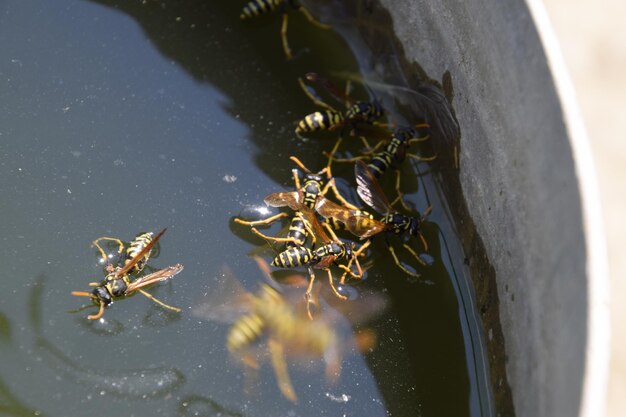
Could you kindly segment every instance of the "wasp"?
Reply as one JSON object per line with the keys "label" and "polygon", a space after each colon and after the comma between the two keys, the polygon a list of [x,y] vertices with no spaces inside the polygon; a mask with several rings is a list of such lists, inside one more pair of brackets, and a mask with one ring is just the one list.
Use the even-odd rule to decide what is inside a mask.
{"label": "wasp", "polygon": [[[334,179],[329,176],[327,167],[316,173],[311,172],[298,158],[293,156],[289,158],[305,173],[303,183],[301,187],[297,169],[292,170],[296,190],[288,192],[277,192],[267,195],[264,200],[267,205],[274,207],[287,207],[294,210],[286,237],[272,237],[259,232],[256,226],[269,225],[282,218],[289,217],[288,213],[282,212],[266,219],[254,221],[247,221],[237,218],[233,219],[237,223],[252,226],[252,232],[269,241],[284,243],[287,249],[304,246],[308,236],[315,242],[315,236],[312,231],[310,223],[301,212],[303,208],[318,212],[325,217],[331,217],[333,213],[345,209],[324,196],[332,189],[336,197],[345,205],[355,213],[359,210],[346,201],[341,195],[335,186]],[[324,173],[329,180],[324,186]]]}
{"label": "wasp", "polygon": [[[302,213],[312,227],[314,232],[324,244],[313,249],[303,246],[289,248],[277,255],[270,264],[273,266],[283,268],[293,268],[302,266],[306,267],[309,275],[309,281],[305,296],[308,317],[312,319],[311,307],[312,301],[312,291],[315,278],[314,268],[326,271],[331,289],[338,298],[345,300],[347,297],[339,293],[334,284],[334,279],[329,266],[335,265],[344,271],[339,284],[343,284],[348,275],[359,280],[363,274],[358,258],[369,245],[370,241],[365,242],[357,251],[356,246],[352,241],[348,243],[339,239],[328,224],[321,225],[314,212],[307,208],[302,208]],[[348,260],[347,266],[337,262],[344,259]],[[353,272],[351,268],[353,262],[356,266],[357,272]],[[325,233],[324,228],[328,231],[330,237]]]}
{"label": "wasp", "polygon": [[[271,277],[269,265],[259,257],[254,258],[268,283],[263,283],[257,293],[250,293],[243,289],[228,266],[223,268],[223,279],[220,283],[222,287],[228,287],[228,291],[218,291],[214,289],[212,294],[206,299],[192,308],[192,315],[209,320],[226,320],[233,323],[226,338],[226,347],[232,356],[241,360],[245,365],[254,369],[259,369],[258,361],[247,352],[254,344],[264,338],[268,340],[266,344],[279,388],[284,396],[293,402],[298,400],[290,378],[286,362],[286,355],[309,358],[324,358],[326,365],[326,374],[329,379],[337,379],[341,368],[337,334],[332,326],[324,320],[311,321],[302,316],[285,297]],[[224,300],[224,292],[236,300]],[[234,310],[239,313],[232,319]]]}
{"label": "wasp", "polygon": [[399,127],[394,130],[389,140],[381,151],[375,153],[376,147],[366,155],[343,159],[335,158],[331,155],[326,155],[336,162],[354,162],[358,160],[364,160],[369,158],[368,167],[376,179],[380,179],[387,170],[392,168],[396,173],[395,189],[398,196],[391,203],[392,207],[399,201],[405,210],[409,210],[402,198],[404,194],[400,189],[401,175],[399,168],[407,157],[420,161],[430,161],[435,160],[436,156],[425,157],[414,154],[408,152],[408,148],[414,143],[422,142],[429,139],[430,135],[419,136],[418,128],[428,128],[429,124],[417,124],[415,128],[411,127]]}
{"label": "wasp", "polygon": [[346,91],[342,92],[333,84],[316,73],[311,72],[304,75],[307,80],[321,84],[338,102],[342,102],[346,108],[345,112],[337,110],[325,102],[313,95],[302,79],[298,79],[300,85],[306,95],[317,105],[325,110],[312,113],[306,116],[298,122],[295,132],[298,135],[323,130],[334,130],[340,127],[353,127],[359,124],[372,124],[384,116],[385,112],[383,108],[380,100],[376,99],[372,101],[356,101],[349,96],[350,85],[349,80],[346,85]]}
{"label": "wasp", "polygon": [[[180,312],[180,309],[163,303],[147,292],[143,288],[171,278],[181,272],[184,267],[179,263],[133,280],[131,278],[131,274],[136,274],[142,271],[150,257],[152,249],[167,229],[163,229],[155,236],[151,233],[143,233],[136,236],[127,249],[122,262],[118,262],[117,267],[109,263],[106,267],[107,276],[100,282],[91,282],[90,286],[95,287],[91,292],[73,291],[71,295],[89,297],[100,306],[97,314],[88,316],[88,319],[95,320],[100,318],[104,312],[104,308],[108,306],[117,298],[127,296],[137,291],[158,304],[173,311]],[[121,255],[124,250],[124,243],[117,238],[101,237],[93,242],[101,254],[103,261],[107,262],[107,256],[98,243],[103,240],[109,240],[119,244],[118,255]]]}
{"label": "wasp", "polygon": [[240,16],[240,20],[245,20],[253,17],[257,17],[261,15],[279,10],[282,14],[282,22],[280,34],[283,50],[288,60],[292,59],[293,55],[289,46],[287,38],[288,14],[289,9],[300,11],[307,19],[311,23],[323,29],[328,29],[331,27],[321,23],[314,18],[307,9],[302,6],[297,0],[252,0],[245,5]]}
{"label": "wasp", "polygon": [[418,217],[408,216],[393,210],[379,183],[367,164],[358,159],[355,164],[355,173],[357,184],[357,192],[366,205],[385,217],[380,220],[362,216],[352,216],[343,220],[350,232],[364,239],[372,237],[382,232],[386,232],[386,244],[395,262],[403,271],[412,276],[419,277],[418,273],[409,270],[401,264],[393,248],[388,241],[388,235],[396,235],[402,237],[404,248],[415,257],[420,264],[426,264],[406,242],[410,237],[419,237],[425,250],[428,251],[428,245],[421,231],[420,226],[433,208],[429,207],[424,213]]}

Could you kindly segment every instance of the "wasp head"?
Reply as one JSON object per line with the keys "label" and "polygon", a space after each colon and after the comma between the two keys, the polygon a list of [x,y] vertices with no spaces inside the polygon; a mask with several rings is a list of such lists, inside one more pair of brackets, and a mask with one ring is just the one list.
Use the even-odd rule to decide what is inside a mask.
{"label": "wasp head", "polygon": [[394,130],[393,136],[397,139],[402,143],[404,143],[417,136],[417,134],[418,134],[416,130],[410,127],[399,127]]}
{"label": "wasp head", "polygon": [[97,286],[92,292],[92,294],[95,298],[94,302],[95,301],[97,300],[102,302],[106,305],[108,305],[112,302],[112,298],[105,286]]}

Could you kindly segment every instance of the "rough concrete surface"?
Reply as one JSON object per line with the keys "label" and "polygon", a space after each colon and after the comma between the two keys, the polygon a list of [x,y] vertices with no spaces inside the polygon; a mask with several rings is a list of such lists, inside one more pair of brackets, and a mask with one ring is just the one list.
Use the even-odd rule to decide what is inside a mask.
{"label": "rough concrete surface", "polygon": [[560,100],[544,50],[526,3],[485,0],[427,2],[382,0],[393,16],[395,29],[409,59],[417,61],[429,75],[451,71],[455,95],[453,103],[461,128],[460,166],[463,190],[470,210],[496,271],[502,324],[508,360],[507,372],[517,416],[545,417],[588,415],[580,411],[588,401],[584,376],[594,372],[602,379],[602,358],[597,362],[590,361],[587,352],[590,347],[602,357],[604,338],[597,338],[588,326],[594,290],[586,278],[598,259],[585,237],[589,232],[583,221],[598,214],[584,211],[578,179],[586,173],[577,171]]}
{"label": "rough concrete surface", "polygon": [[626,21],[626,2],[619,0],[607,0],[600,3],[594,3],[587,0],[545,0],[546,7],[572,78],[589,137],[598,177],[602,209],[608,243],[609,265],[612,277],[611,282],[611,354],[607,417],[626,417],[626,327],[623,322],[626,312],[626,305],[623,301],[626,295],[626,283],[623,272],[626,268],[626,200],[625,196],[626,162],[626,144],[621,124],[626,113],[626,84],[623,71],[626,66],[626,37],[623,32]]}

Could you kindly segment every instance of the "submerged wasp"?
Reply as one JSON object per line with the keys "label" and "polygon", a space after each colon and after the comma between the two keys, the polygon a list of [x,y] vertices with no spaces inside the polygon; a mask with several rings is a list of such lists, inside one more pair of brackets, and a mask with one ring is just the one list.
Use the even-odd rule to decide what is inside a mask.
{"label": "submerged wasp", "polygon": [[[363,244],[358,250],[353,242],[347,243],[339,239],[327,223],[322,226],[316,217],[316,213],[306,207],[301,209],[304,216],[308,221],[317,237],[323,244],[314,249],[303,246],[289,248],[277,255],[270,264],[276,267],[285,268],[306,267],[309,275],[309,283],[305,295],[308,316],[312,319],[311,309],[312,299],[311,295],[315,278],[314,268],[326,271],[331,289],[338,298],[346,300],[347,297],[339,293],[334,284],[334,279],[330,268],[333,264],[344,271],[340,282],[342,285],[347,275],[357,279],[362,278],[363,272],[357,257],[370,245],[369,241]],[[351,268],[353,262],[356,266],[357,272],[353,272]],[[348,261],[347,265],[341,264],[337,261],[344,260]],[[324,232],[325,227],[331,237]]]}
{"label": "submerged wasp", "polygon": [[376,99],[373,101],[356,101],[349,96],[350,84],[349,80],[346,85],[346,91],[342,92],[333,84],[329,81],[321,77],[316,73],[311,72],[304,75],[307,80],[320,84],[338,101],[343,103],[346,107],[346,111],[339,111],[313,95],[301,79],[299,81],[301,87],[306,95],[317,105],[325,109],[308,115],[298,122],[295,132],[298,135],[323,130],[334,130],[341,127],[354,128],[361,124],[371,125],[383,116],[385,112],[380,101]]}
{"label": "submerged wasp", "polygon": [[329,29],[330,26],[320,23],[311,15],[309,11],[305,8],[296,0],[252,0],[245,5],[239,18],[243,20],[278,10],[282,13],[281,37],[282,47],[287,59],[292,59],[293,57],[287,38],[288,16],[288,9],[298,10],[306,17],[309,22],[323,29]]}
{"label": "submerged wasp", "polygon": [[396,170],[396,177],[395,188],[398,196],[391,203],[392,207],[399,201],[405,209],[409,209],[404,202],[402,198],[403,194],[400,188],[401,173],[399,169],[401,165],[407,157],[420,161],[433,161],[437,156],[424,157],[407,152],[408,148],[414,143],[421,142],[429,139],[430,135],[420,136],[416,128],[428,128],[429,124],[419,124],[414,127],[399,127],[394,130],[389,141],[386,144],[383,150],[378,152],[369,151],[367,155],[341,159],[330,156],[331,161],[342,162],[354,162],[358,160],[364,160],[369,158],[368,167],[374,176],[378,179],[382,177],[386,170],[391,169]]}
{"label": "submerged wasp", "polygon": [[351,216],[344,220],[349,231],[363,239],[374,236],[382,232],[386,232],[386,244],[395,262],[403,271],[412,276],[419,277],[418,273],[410,271],[402,265],[388,239],[388,235],[396,235],[402,238],[404,248],[415,257],[420,264],[425,265],[424,261],[417,254],[406,242],[411,237],[419,237],[426,251],[429,249],[427,243],[421,232],[420,226],[431,210],[431,206],[419,217],[408,216],[393,210],[376,178],[368,166],[362,160],[357,160],[355,166],[355,173],[357,184],[357,192],[363,201],[374,210],[384,216],[380,221],[364,216]]}
{"label": "submerged wasp", "polygon": [[[288,372],[286,357],[313,358],[324,358],[326,365],[326,374],[328,379],[337,380],[341,369],[338,338],[334,329],[326,320],[311,321],[298,312],[285,297],[271,277],[268,264],[260,258],[255,257],[256,262],[267,280],[256,293],[249,293],[244,289],[228,267],[224,267],[220,282],[206,298],[192,308],[192,315],[206,320],[225,321],[233,323],[227,335],[226,346],[230,354],[250,368],[256,369],[260,366],[255,356],[251,352],[257,342],[265,338],[271,362],[280,390],[285,397],[293,402],[298,400]],[[228,299],[224,299],[224,294],[231,295]]]}
{"label": "submerged wasp", "polygon": [[167,229],[164,229],[155,236],[151,233],[143,233],[138,235],[124,252],[124,244],[120,239],[107,237],[98,238],[93,243],[101,254],[103,262],[107,262],[108,258],[99,243],[103,240],[113,241],[118,244],[118,256],[122,256],[122,261],[118,261],[118,266],[108,263],[106,267],[107,276],[101,281],[89,283],[90,286],[95,287],[91,292],[73,291],[71,295],[89,297],[100,307],[98,313],[94,315],[89,315],[88,319],[94,320],[98,319],[103,315],[105,307],[110,305],[115,299],[127,296],[137,291],[161,306],[180,313],[180,309],[163,303],[147,292],[143,288],[171,278],[183,270],[182,264],[176,264],[141,277],[132,280],[130,275],[141,273],[149,259],[154,246]]}

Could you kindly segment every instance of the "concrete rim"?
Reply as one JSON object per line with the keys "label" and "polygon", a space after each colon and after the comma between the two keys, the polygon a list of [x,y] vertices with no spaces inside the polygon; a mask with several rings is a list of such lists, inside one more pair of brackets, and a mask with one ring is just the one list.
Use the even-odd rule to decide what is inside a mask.
{"label": "concrete rim", "polygon": [[583,226],[586,237],[587,265],[589,304],[587,321],[588,333],[586,352],[586,361],[579,417],[592,417],[605,415],[608,381],[610,349],[609,277],[607,248],[600,202],[600,195],[596,173],[591,154],[591,147],[577,102],[575,92],[560,49],[544,6],[541,0],[527,0],[527,4],[543,45],[556,90],[561,102],[564,121],[569,135],[577,176],[583,216]]}

